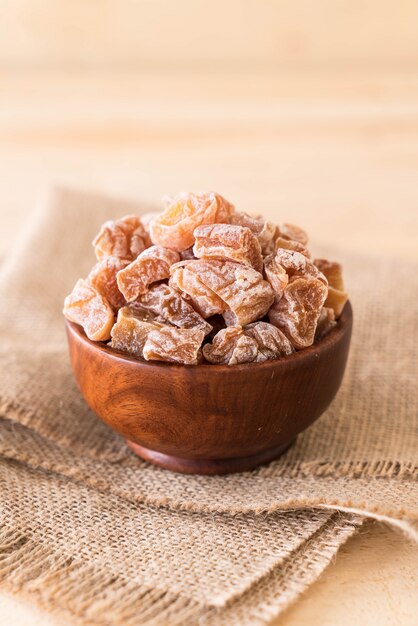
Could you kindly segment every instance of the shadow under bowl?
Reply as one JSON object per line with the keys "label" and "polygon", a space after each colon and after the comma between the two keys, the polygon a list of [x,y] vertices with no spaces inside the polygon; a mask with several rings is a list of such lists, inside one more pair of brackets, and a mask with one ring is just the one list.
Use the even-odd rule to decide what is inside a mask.
{"label": "shadow under bowl", "polygon": [[202,474],[222,474],[248,470],[277,458],[292,444],[297,435],[313,423],[327,408],[337,393],[342,380],[348,356],[352,326],[352,308],[348,301],[338,323],[323,339],[306,349],[277,360],[231,366],[206,364],[189,366],[143,361],[113,349],[102,343],[90,341],[78,325],[66,322],[71,363],[79,389],[90,408],[108,425],[127,439],[128,445],[143,459],[173,471]]}

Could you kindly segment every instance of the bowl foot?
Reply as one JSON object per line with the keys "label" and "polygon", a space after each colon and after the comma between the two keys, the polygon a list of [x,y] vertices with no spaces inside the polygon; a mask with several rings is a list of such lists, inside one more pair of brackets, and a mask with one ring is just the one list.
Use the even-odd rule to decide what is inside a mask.
{"label": "bowl foot", "polygon": [[295,439],[286,443],[250,456],[236,458],[218,459],[187,459],[161,453],[147,448],[129,440],[126,440],[127,444],[140,458],[160,467],[176,472],[188,474],[217,475],[248,471],[255,468],[260,465],[266,464],[280,456],[294,443]]}

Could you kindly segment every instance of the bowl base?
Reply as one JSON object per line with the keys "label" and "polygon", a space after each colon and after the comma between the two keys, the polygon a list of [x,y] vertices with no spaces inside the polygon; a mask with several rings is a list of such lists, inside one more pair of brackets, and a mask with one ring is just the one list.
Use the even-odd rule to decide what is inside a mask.
{"label": "bowl base", "polygon": [[127,444],[140,458],[160,467],[176,472],[188,474],[215,475],[234,473],[252,470],[260,465],[266,464],[282,455],[294,442],[296,438],[289,442],[263,451],[251,456],[221,459],[188,459],[165,454],[152,450],[126,439]]}

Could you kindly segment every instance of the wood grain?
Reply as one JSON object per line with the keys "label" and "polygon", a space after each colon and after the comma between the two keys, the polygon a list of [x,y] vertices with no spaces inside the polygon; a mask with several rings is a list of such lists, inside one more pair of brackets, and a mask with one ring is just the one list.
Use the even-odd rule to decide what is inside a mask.
{"label": "wood grain", "polygon": [[201,70],[212,71],[214,67],[242,69],[248,67],[260,69],[267,66],[271,69],[278,65],[290,65],[291,69],[308,65],[312,67],[354,64],[410,63],[416,60],[418,49],[416,26],[418,17],[417,4],[412,0],[365,0],[354,2],[336,2],[332,0],[299,0],[295,2],[244,0],[176,0],[175,6],[168,0],[137,0],[129,2],[93,0],[87,2],[70,0],[3,0],[0,27],[0,62],[17,67],[106,68],[120,69],[197,67]]}
{"label": "wood grain", "polygon": [[66,321],[67,334],[73,371],[80,390],[91,409],[110,426],[129,440],[138,454],[161,466],[189,473],[215,474],[247,470],[277,457],[311,424],[324,412],[338,391],[346,365],[352,329],[352,306],[347,303],[337,325],[318,343],[284,358],[257,364],[187,366],[143,361],[114,350],[101,343],[89,341],[79,326]]}
{"label": "wood grain", "polygon": [[[15,55],[13,68],[0,67],[0,256],[7,257],[14,252],[15,240],[33,206],[57,182],[156,202],[166,193],[186,189],[214,188],[232,199],[240,207],[263,212],[273,220],[293,221],[307,227],[316,255],[319,244],[332,242],[336,251],[368,252],[418,260],[418,203],[417,174],[418,166],[418,73],[416,65],[365,65],[288,69],[243,67],[236,71],[222,67],[220,72],[178,71],[140,71],[134,68],[104,72],[59,67],[56,71],[35,65],[32,46],[18,69]],[[366,622],[368,626],[416,626],[417,547],[383,525],[373,526],[368,532],[350,541],[321,579],[276,624],[282,626],[346,626]],[[19,626],[61,626],[61,622],[3,593],[0,598],[0,620]],[[16,26],[24,1],[5,4],[1,26],[16,51],[23,51]],[[392,11],[384,41],[393,46],[392,36],[402,38],[402,28],[393,26],[398,11]],[[381,8],[373,9],[369,25],[374,25]]]}

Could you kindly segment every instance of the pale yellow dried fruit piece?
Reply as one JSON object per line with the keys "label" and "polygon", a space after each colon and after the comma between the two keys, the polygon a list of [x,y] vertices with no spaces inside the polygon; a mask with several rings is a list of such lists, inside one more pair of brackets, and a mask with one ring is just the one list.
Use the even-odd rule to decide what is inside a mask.
{"label": "pale yellow dried fruit piece", "polygon": [[118,287],[116,277],[118,272],[123,269],[129,264],[129,260],[123,259],[117,257],[109,256],[96,263],[88,275],[87,280],[108,302],[115,312],[120,308],[126,304],[126,300]]}
{"label": "pale yellow dried fruit piece", "polygon": [[195,310],[205,319],[218,314],[222,314],[226,309],[228,305],[203,283],[198,274],[190,265],[196,261],[184,261],[173,265],[170,269],[171,275],[169,285],[183,294],[186,299],[190,302]]}
{"label": "pale yellow dried fruit piece", "polygon": [[278,236],[275,241],[275,248],[278,249],[280,248],[298,252],[302,254],[309,259],[310,257],[310,253],[306,246],[301,243],[297,241],[285,238],[281,236]]}
{"label": "pale yellow dried fruit piece", "polygon": [[306,348],[313,343],[318,320],[328,292],[327,286],[320,280],[316,278],[295,278],[290,281],[283,294],[282,298],[271,307],[268,314],[270,322],[281,330],[291,342],[294,347],[298,349]]}
{"label": "pale yellow dried fruit piece", "polygon": [[290,240],[296,241],[305,246],[306,246],[309,240],[306,231],[299,227],[295,225],[288,223],[282,223],[278,228],[281,236]]}
{"label": "pale yellow dried fruit piece", "polygon": [[264,266],[266,277],[272,288],[275,296],[276,301],[281,298],[289,280],[288,274],[285,269],[278,261],[276,255],[270,255],[264,259]]}
{"label": "pale yellow dried fruit piece", "polygon": [[91,285],[82,279],[79,279],[74,287],[72,293],[65,298],[63,313],[68,320],[82,326],[88,338],[94,341],[107,341],[110,337],[111,329],[114,323],[114,314],[112,309],[103,296]]}
{"label": "pale yellow dried fruit piece", "polygon": [[297,277],[316,278],[322,281],[326,286],[328,282],[326,278],[310,260],[304,255],[298,252],[297,252],[280,248],[276,251],[275,258],[276,262],[280,264],[286,271],[290,279]]}
{"label": "pale yellow dried fruit piece", "polygon": [[122,258],[131,260],[136,258],[142,251],[151,245],[150,238],[139,217],[134,215],[130,215],[117,220],[111,220],[104,223],[101,228],[100,231],[93,241],[95,253],[98,260],[108,256],[116,256]]}
{"label": "pale yellow dried fruit piece", "polygon": [[256,362],[262,362],[268,360],[273,360],[281,357],[290,355],[294,352],[294,348],[289,340],[281,330],[275,326],[266,322],[258,321],[244,327],[244,334],[255,340],[257,347],[257,355],[255,359]]}
{"label": "pale yellow dried fruit piece", "polygon": [[243,226],[249,228],[257,238],[259,242],[263,256],[273,253],[275,248],[275,240],[277,236],[277,226],[271,222],[265,220],[260,216],[251,216],[246,213],[235,211],[230,218],[230,223]]}
{"label": "pale yellow dried fruit piece", "polygon": [[263,259],[259,242],[256,237],[249,228],[238,225],[228,224],[214,224],[197,227],[194,232],[195,242],[193,249],[195,257],[200,258],[214,258],[230,260],[252,267],[262,273],[263,265]]}
{"label": "pale yellow dried fruit piece", "polygon": [[170,276],[170,266],[180,260],[179,254],[173,250],[159,246],[154,245],[144,251],[131,263],[117,274],[117,281],[118,287],[128,303],[137,299],[140,295],[145,293],[151,284],[165,279]]}
{"label": "pale yellow dried fruit piece", "polygon": [[[198,278],[200,284],[207,289],[209,294],[213,294],[225,304],[223,310],[215,310],[210,314],[222,313],[228,326],[245,325],[265,315],[274,300],[273,290],[268,282],[264,280],[261,274],[252,268],[230,261],[222,261],[214,259],[201,259],[188,262],[183,271]],[[196,294],[193,283],[185,285],[184,280],[180,289],[188,294],[192,302],[195,302]]]}
{"label": "pale yellow dried fruit piece", "polygon": [[149,332],[162,327],[161,319],[150,312],[126,306],[119,310],[116,324],[112,327],[111,334],[112,339],[110,345],[113,348],[133,355],[139,357],[143,357],[143,348]]}
{"label": "pale yellow dried fruit piece", "polygon": [[341,264],[323,259],[315,259],[314,262],[315,266],[325,275],[328,280],[329,286],[329,290],[327,299],[325,305],[333,309],[337,320],[340,316],[348,299],[348,295],[344,288],[344,283],[342,273],[342,268]]}
{"label": "pale yellow dried fruit piece", "polygon": [[201,349],[201,345],[204,338],[204,331],[197,329],[189,329],[164,326],[160,328],[153,330],[148,334],[143,350],[143,355],[146,360],[153,360],[177,363],[188,365],[196,365],[199,360]]}
{"label": "pale yellow dried fruit piece", "polygon": [[337,323],[335,320],[335,314],[333,308],[323,307],[321,312],[317,323],[317,327],[315,333],[315,342],[321,339],[331,330],[335,327]]}
{"label": "pale yellow dried fruit piece", "polygon": [[203,224],[222,223],[227,222],[235,208],[224,198],[215,192],[189,193],[183,192],[170,199],[167,208],[150,223],[150,230],[153,243],[172,248],[180,252],[194,245],[194,229]]}
{"label": "pale yellow dried fruit piece", "polygon": [[190,303],[186,301],[178,291],[166,284],[163,283],[151,286],[149,290],[138,298],[135,304],[140,306],[147,310],[159,315],[175,326],[182,328],[194,328],[202,330],[205,335],[211,332],[212,326],[196,311]]}
{"label": "pale yellow dried fruit piece", "polygon": [[258,348],[256,341],[252,338],[245,335],[241,326],[235,326],[223,329],[218,332],[213,339],[212,343],[204,345],[202,351],[206,360],[213,364],[223,364],[232,365],[251,362],[257,358]]}
{"label": "pale yellow dried fruit piece", "polygon": [[335,314],[335,318],[338,319],[341,315],[343,311],[345,305],[348,299],[348,294],[344,291],[339,290],[329,286],[327,298],[326,297],[325,306],[333,309]]}

